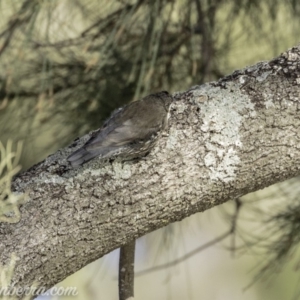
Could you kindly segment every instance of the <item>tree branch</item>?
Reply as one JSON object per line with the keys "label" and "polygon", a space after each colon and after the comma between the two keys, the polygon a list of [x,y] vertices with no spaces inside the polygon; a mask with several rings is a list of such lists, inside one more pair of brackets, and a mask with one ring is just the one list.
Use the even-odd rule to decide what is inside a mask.
{"label": "tree branch", "polygon": [[13,251],[19,259],[16,264],[14,279],[17,286],[29,286],[34,282],[40,286],[50,287],[99,257],[147,233],[195,213],[209,209],[226,201],[300,174],[300,102],[299,97],[300,75],[300,45],[273,60],[240,70],[218,81],[201,86],[196,86],[185,92],[175,94],[170,113],[168,133],[161,137],[149,155],[142,159],[123,162],[93,160],[79,169],[69,169],[65,158],[88,139],[89,134],[77,140],[69,147],[58,151],[27,171],[15,178],[12,188],[17,193],[27,195],[27,202],[21,208],[21,221],[16,224],[0,223],[0,263],[7,263]]}

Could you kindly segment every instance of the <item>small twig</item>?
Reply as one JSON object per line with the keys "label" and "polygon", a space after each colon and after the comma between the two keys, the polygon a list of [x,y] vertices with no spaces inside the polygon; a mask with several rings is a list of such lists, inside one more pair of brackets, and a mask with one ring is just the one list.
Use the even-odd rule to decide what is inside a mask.
{"label": "small twig", "polygon": [[240,211],[242,204],[242,202],[240,198],[236,198],[235,200],[234,198],[235,204],[235,212],[232,218],[231,230],[232,236],[231,244],[232,256],[236,255],[235,254],[236,245],[235,244],[235,236],[237,224],[238,219]]}
{"label": "small twig", "polygon": [[134,295],[134,267],[135,245],[135,240],[120,248],[119,269],[119,300],[129,300],[133,299]]}
{"label": "small twig", "polygon": [[181,257],[173,261],[143,270],[136,273],[136,276],[144,275],[151,272],[156,271],[157,271],[170,267],[174,266],[182,262],[195,255],[201,251],[207,248],[212,246],[217,243],[221,241],[232,234],[231,229],[230,230],[224,233],[218,237],[210,241],[203,245],[202,245],[188,253]]}

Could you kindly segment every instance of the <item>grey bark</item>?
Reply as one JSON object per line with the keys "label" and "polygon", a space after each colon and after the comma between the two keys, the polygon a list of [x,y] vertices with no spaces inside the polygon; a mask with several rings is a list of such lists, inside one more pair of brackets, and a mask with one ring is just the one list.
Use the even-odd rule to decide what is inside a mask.
{"label": "grey bark", "polygon": [[67,169],[66,157],[89,138],[89,134],[66,148],[58,151],[16,178],[13,183],[13,191],[27,194],[27,201],[21,208],[21,219],[17,224],[0,223],[0,263],[6,263],[13,251],[18,257],[14,278],[16,285],[25,286],[36,283],[40,286],[50,287],[94,260],[138,237],[195,213],[203,211],[229,200],[300,174],[300,92],[300,45],[267,62],[263,62],[236,72],[216,82],[194,87],[187,91],[175,94],[175,100],[171,107],[168,129],[147,157],[130,161],[100,161],[96,159],[77,169]]}

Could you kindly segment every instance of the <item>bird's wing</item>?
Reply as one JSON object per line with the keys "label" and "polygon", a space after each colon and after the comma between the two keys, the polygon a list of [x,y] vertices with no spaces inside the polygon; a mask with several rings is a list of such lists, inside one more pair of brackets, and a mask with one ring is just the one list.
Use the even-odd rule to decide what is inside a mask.
{"label": "bird's wing", "polygon": [[[122,109],[119,109],[114,112],[111,117],[104,125],[100,132],[85,145],[85,149],[88,151],[94,151],[98,149],[110,147],[118,147],[140,140],[146,139],[159,129],[161,125],[161,118],[159,114],[154,113],[154,109],[149,109],[149,105],[140,107],[144,100],[139,100],[141,101],[133,102]],[[162,109],[161,107],[151,103],[157,109]],[[144,117],[140,118],[142,114]]]}
{"label": "bird's wing", "polygon": [[[110,130],[110,128],[107,130],[104,129],[102,133],[101,131],[96,137],[89,141],[85,147],[86,151],[92,151],[101,148],[113,147],[117,147],[125,145],[138,140],[146,138],[145,133],[145,129],[135,125],[132,120],[128,120],[123,122],[121,126],[118,126]],[[155,132],[155,130],[150,128],[148,132],[149,133]]]}

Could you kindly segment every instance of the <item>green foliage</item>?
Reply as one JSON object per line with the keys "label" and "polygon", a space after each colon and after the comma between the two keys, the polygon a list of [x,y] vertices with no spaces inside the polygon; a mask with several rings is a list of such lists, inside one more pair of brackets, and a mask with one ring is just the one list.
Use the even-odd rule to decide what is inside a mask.
{"label": "green foliage", "polygon": [[19,205],[24,202],[24,195],[19,195],[11,192],[11,183],[13,178],[21,169],[20,165],[18,165],[20,157],[22,144],[20,143],[17,144],[17,148],[15,152],[13,152],[12,147],[12,142],[8,140],[6,149],[0,140],[0,222],[15,223],[19,221],[20,217]]}

